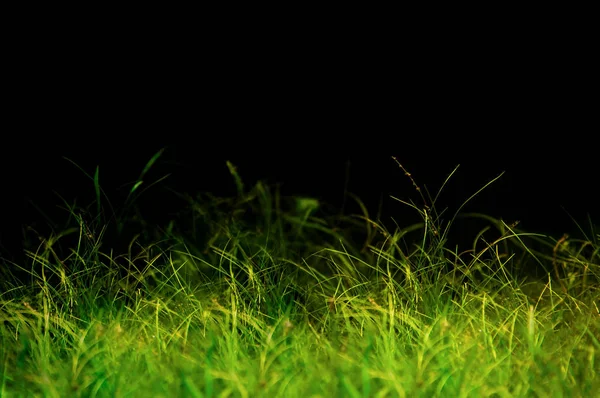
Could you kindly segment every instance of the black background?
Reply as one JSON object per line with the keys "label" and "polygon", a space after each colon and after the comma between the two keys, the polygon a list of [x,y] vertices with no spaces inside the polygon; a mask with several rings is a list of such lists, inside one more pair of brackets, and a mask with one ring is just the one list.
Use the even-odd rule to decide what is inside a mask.
{"label": "black background", "polygon": [[[402,227],[419,220],[417,212],[390,198],[391,195],[422,207],[421,199],[409,180],[391,157],[395,156],[412,175],[417,184],[435,196],[450,173],[459,166],[442,191],[436,204],[438,210],[448,209],[443,219],[448,220],[470,196],[500,174],[505,173],[463,208],[462,212],[480,212],[504,219],[508,222],[519,220],[526,231],[548,233],[559,238],[563,233],[578,234],[570,215],[582,224],[596,210],[594,145],[580,146],[578,141],[555,143],[550,136],[524,142],[527,136],[513,138],[454,132],[441,136],[403,126],[401,122],[382,131],[367,126],[358,127],[343,123],[337,131],[322,131],[318,134],[305,133],[300,129],[271,128],[262,130],[249,121],[245,135],[199,124],[182,134],[176,134],[147,123],[142,124],[153,134],[124,134],[98,140],[97,136],[84,134],[59,138],[53,136],[31,141],[22,147],[10,146],[9,155],[3,158],[4,194],[2,241],[5,248],[19,247],[16,240],[23,225],[34,225],[39,228],[45,221],[34,204],[54,220],[64,219],[69,214],[61,208],[61,197],[85,206],[94,200],[94,184],[83,172],[65,158],[70,159],[91,176],[99,165],[101,186],[114,204],[121,203],[148,160],[158,151],[164,148],[164,153],[145,179],[147,184],[169,174],[162,183],[144,193],[140,200],[150,221],[161,222],[183,205],[167,188],[180,192],[211,192],[222,195],[234,195],[235,185],[225,163],[228,159],[236,166],[247,187],[260,179],[272,184],[280,183],[284,195],[305,195],[318,198],[338,208],[346,204],[348,211],[359,211],[343,198],[346,191],[358,194],[374,216],[383,203],[383,220],[395,219]],[[479,229],[481,225],[474,223],[463,225],[458,223],[453,233],[453,243]]]}
{"label": "black background", "polygon": [[[7,82],[5,119],[2,142],[2,250],[20,251],[21,226],[45,222],[32,202],[54,219],[66,216],[57,193],[68,200],[80,197],[80,204],[93,200],[93,182],[63,157],[69,158],[90,174],[100,165],[100,181],[105,192],[118,203],[153,154],[165,147],[164,155],[145,180],[151,181],[171,173],[163,185],[147,191],[154,217],[178,205],[163,188],[167,186],[177,191],[232,194],[235,188],[224,161],[233,161],[248,186],[259,179],[282,184],[283,193],[314,196],[341,208],[346,188],[361,197],[374,214],[383,199],[385,218],[394,217],[400,224],[414,222],[415,212],[388,198],[392,195],[421,204],[411,182],[390,157],[395,156],[412,174],[418,184],[435,194],[449,174],[460,164],[439,198],[438,210],[448,208],[448,219],[469,196],[504,171],[504,176],[471,201],[462,211],[484,213],[510,221],[521,220],[521,228],[558,235],[578,231],[569,214],[583,224],[588,216],[597,217],[597,113],[590,96],[597,84],[587,52],[556,40],[520,41],[514,46],[490,36],[487,40],[445,41],[441,38],[410,49],[402,45],[392,52],[357,43],[353,46],[303,46],[301,39],[279,44],[236,41],[236,46],[200,44],[192,50],[156,41],[121,42],[116,46],[102,45],[109,39],[98,37],[84,41],[46,42],[43,37],[10,61],[13,72]],[[456,236],[470,227],[457,228]]]}

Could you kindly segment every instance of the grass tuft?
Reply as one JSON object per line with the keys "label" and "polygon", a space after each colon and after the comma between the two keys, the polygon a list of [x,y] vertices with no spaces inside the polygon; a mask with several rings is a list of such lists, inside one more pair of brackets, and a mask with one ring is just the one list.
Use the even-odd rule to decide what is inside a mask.
{"label": "grass tuft", "polygon": [[[127,221],[125,214],[135,214],[135,199],[145,175],[161,155],[160,151],[150,160],[130,190],[125,209],[115,213],[100,187],[99,167],[92,176],[97,217],[87,218],[88,209],[63,201],[72,227],[41,238],[22,264],[4,263],[8,275],[0,283],[0,396],[134,396],[347,397],[396,396],[403,397],[462,396],[596,396],[600,390],[600,288],[600,245],[594,229],[582,239],[556,238],[520,231],[517,226],[480,214],[457,213],[447,222],[436,209],[436,199],[426,196],[406,170],[422,204],[403,202],[421,215],[423,222],[390,230],[378,219],[373,219],[357,197],[362,214],[347,216],[330,209],[314,198],[284,198],[279,191],[260,182],[247,190],[232,163],[227,163],[238,192],[234,198],[180,194],[183,204],[179,215],[165,227],[145,226],[120,253],[103,245],[109,231],[119,230]],[[447,247],[445,241],[457,216],[487,221],[488,225],[467,250]],[[102,197],[113,215],[100,223]]]}

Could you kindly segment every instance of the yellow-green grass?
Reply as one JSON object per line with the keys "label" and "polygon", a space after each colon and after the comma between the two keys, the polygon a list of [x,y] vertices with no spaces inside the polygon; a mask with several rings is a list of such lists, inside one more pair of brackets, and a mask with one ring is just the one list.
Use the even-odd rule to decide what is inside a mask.
{"label": "yellow-green grass", "polygon": [[[256,397],[592,397],[600,394],[600,315],[599,308],[600,252],[599,237],[592,232],[580,240],[526,233],[491,217],[468,215],[488,220],[494,239],[486,241],[484,232],[476,237],[470,250],[459,251],[443,244],[453,229],[435,214],[435,203],[409,204],[423,216],[423,223],[390,229],[380,220],[373,219],[357,199],[361,215],[343,216],[312,198],[282,198],[277,191],[259,183],[247,192],[231,165],[239,195],[229,198],[184,196],[192,226],[203,230],[204,241],[181,232],[176,223],[147,235],[163,237],[153,242],[133,240],[121,254],[101,245],[106,226],[87,222],[75,205],[67,207],[76,227],[41,238],[40,245],[27,251],[27,261],[21,264],[3,264],[6,271],[0,292],[0,397],[211,397],[215,396]],[[101,194],[96,173],[97,201]],[[540,270],[535,278],[529,268]]]}

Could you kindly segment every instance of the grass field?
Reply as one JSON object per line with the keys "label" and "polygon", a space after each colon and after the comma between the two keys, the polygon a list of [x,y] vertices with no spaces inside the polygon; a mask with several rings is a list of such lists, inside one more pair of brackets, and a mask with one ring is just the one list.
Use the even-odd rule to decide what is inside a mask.
{"label": "grass field", "polygon": [[[16,264],[4,260],[0,294],[0,397],[13,397],[457,397],[600,397],[600,234],[591,227],[581,227],[582,238],[552,237],[526,232],[498,220],[478,214],[464,215],[488,221],[489,227],[476,237],[471,248],[459,250],[446,244],[454,218],[443,221],[430,198],[415,194],[420,200],[405,204],[421,215],[423,223],[388,229],[365,209],[359,215],[344,215],[313,198],[283,198],[276,189],[259,183],[247,190],[230,164],[238,194],[232,198],[180,195],[187,204],[174,222],[160,228],[147,226],[118,253],[104,243],[111,230],[120,230],[133,213],[119,213],[107,205],[96,175],[92,176],[98,200],[84,208],[65,202],[65,229],[39,238],[39,243],[27,250],[27,262]],[[142,184],[135,184],[126,205],[132,209]]]}

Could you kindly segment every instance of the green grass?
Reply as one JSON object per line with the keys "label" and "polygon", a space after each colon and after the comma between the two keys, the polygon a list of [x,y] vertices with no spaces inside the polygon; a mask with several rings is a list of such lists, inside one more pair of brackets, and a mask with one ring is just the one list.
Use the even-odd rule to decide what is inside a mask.
{"label": "green grass", "polygon": [[[343,216],[313,198],[283,198],[278,191],[259,183],[247,192],[232,164],[228,164],[239,194],[232,198],[180,195],[185,205],[173,222],[161,228],[148,226],[118,254],[102,244],[111,224],[120,232],[132,213],[113,211],[100,190],[98,169],[93,177],[96,201],[87,209],[65,204],[70,224],[64,230],[40,238],[40,245],[28,250],[26,263],[6,265],[0,293],[0,397],[221,397],[225,396],[248,397],[591,397],[600,395],[600,236],[593,230],[581,240],[549,237],[517,230],[516,226],[479,214],[463,215],[487,220],[490,227],[475,238],[471,249],[459,252],[445,244],[453,225],[436,213],[435,199],[420,197],[421,205],[405,203],[423,216],[422,224],[386,228],[381,220],[374,220],[359,200],[360,215]],[[149,164],[130,192],[138,193]],[[90,218],[90,207],[98,213]]]}

